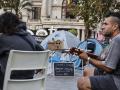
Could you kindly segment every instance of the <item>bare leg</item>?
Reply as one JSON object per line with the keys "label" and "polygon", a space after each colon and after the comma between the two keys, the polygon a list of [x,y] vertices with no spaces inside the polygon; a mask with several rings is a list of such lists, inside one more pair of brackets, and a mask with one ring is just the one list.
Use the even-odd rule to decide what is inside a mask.
{"label": "bare leg", "polygon": [[84,69],[84,73],[83,77],[80,77],[80,80],[79,78],[77,84],[78,90],[93,90],[91,88],[91,84],[89,78],[89,76],[93,76],[94,74],[94,69],[96,68],[92,67],[91,68],[89,67],[85,67]]}
{"label": "bare leg", "polygon": [[91,87],[90,81],[88,77],[80,77],[82,78],[78,79],[77,85],[78,89],[79,90],[92,90]]}
{"label": "bare leg", "polygon": [[91,76],[95,75],[94,74],[94,69],[96,68],[92,67],[91,68],[89,67],[85,67],[84,70],[83,76],[87,77],[86,76],[88,77]]}

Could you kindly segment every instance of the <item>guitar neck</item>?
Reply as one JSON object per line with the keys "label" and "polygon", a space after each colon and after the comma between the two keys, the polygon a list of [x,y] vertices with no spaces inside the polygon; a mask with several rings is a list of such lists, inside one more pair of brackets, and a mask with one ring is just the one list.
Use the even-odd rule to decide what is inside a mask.
{"label": "guitar neck", "polygon": [[[73,54],[77,53],[77,55],[82,54],[80,53],[85,52],[83,50],[76,48],[75,49],[74,47],[70,49],[70,53]],[[85,53],[87,53],[89,57],[96,59],[100,59],[98,58],[100,57],[92,53],[88,52]]]}
{"label": "guitar neck", "polygon": [[89,57],[96,59],[100,59],[98,58],[100,57],[92,53],[87,53]]}
{"label": "guitar neck", "polygon": [[[82,53],[84,51],[80,49],[79,49],[72,47],[74,48],[68,49],[56,49],[56,51],[58,51],[62,53],[72,53],[70,54],[78,53],[78,55]],[[95,55],[92,53],[87,52],[88,56],[95,59],[99,59],[99,56]]]}

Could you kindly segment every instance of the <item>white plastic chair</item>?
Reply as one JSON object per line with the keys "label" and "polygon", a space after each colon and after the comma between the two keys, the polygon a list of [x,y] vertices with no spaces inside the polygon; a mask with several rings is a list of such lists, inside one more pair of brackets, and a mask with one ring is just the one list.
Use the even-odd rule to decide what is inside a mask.
{"label": "white plastic chair", "polygon": [[[6,69],[4,81],[3,90],[45,90],[45,82],[47,74],[46,75],[47,70],[48,60],[49,55],[49,51],[25,51],[15,50],[11,50],[9,56]],[[33,79],[10,79],[10,77],[11,71],[16,70],[37,70],[35,69],[39,69],[42,71],[37,75],[35,75]]]}

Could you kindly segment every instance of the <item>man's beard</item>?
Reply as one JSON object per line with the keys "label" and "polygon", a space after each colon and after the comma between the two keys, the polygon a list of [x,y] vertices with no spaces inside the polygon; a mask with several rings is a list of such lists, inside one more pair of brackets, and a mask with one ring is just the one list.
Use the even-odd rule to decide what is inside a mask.
{"label": "man's beard", "polygon": [[108,37],[112,37],[112,33],[111,32],[107,32],[103,34],[105,35],[103,36]]}

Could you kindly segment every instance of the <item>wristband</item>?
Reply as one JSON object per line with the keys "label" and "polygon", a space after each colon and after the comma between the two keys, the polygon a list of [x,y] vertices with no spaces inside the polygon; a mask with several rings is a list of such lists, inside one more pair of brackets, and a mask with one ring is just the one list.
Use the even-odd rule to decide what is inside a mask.
{"label": "wristband", "polygon": [[90,61],[92,59],[89,57],[88,56],[87,61]]}
{"label": "wristband", "polygon": [[89,56],[87,59],[88,64],[89,62],[90,64],[90,60],[92,60]]}

